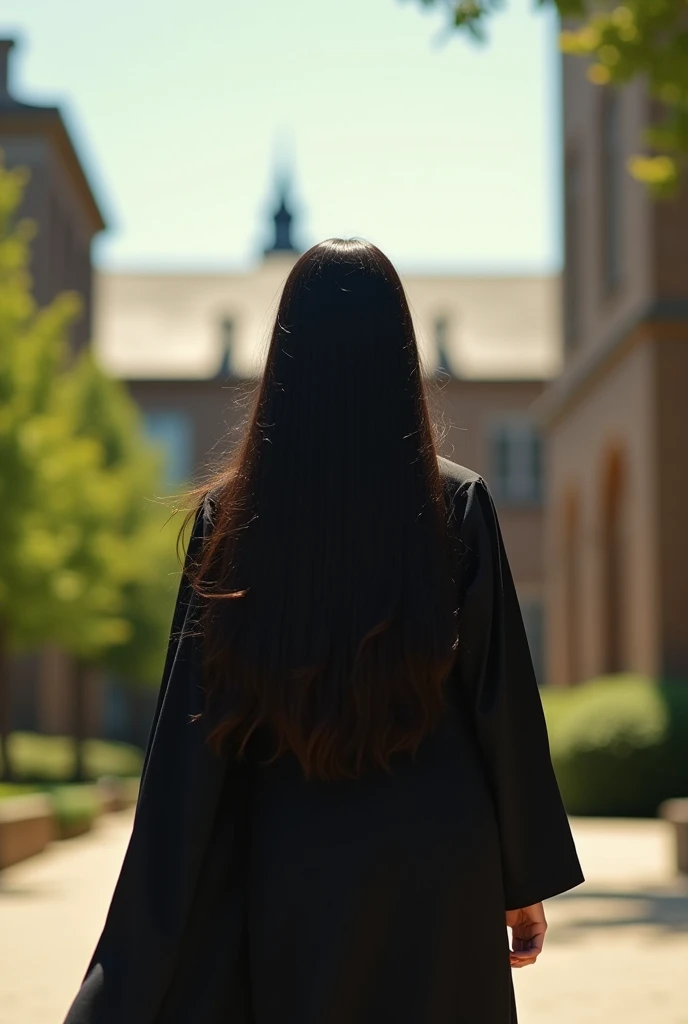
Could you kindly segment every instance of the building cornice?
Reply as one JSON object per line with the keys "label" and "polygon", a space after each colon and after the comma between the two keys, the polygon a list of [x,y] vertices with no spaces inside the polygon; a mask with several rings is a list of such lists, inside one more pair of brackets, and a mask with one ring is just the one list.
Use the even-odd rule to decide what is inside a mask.
{"label": "building cornice", "polygon": [[106,229],[106,222],[85,173],[61,114],[58,108],[44,107],[33,107],[23,104],[0,105],[0,134],[24,136],[40,135],[49,139],[59,154],[85,207],[93,234]]}
{"label": "building cornice", "polygon": [[555,425],[577,405],[637,345],[651,339],[666,337],[686,336],[688,325],[688,299],[661,299],[652,301],[632,314],[598,346],[588,352],[582,352],[579,359],[563,371],[534,403],[533,410],[543,427],[547,429]]}

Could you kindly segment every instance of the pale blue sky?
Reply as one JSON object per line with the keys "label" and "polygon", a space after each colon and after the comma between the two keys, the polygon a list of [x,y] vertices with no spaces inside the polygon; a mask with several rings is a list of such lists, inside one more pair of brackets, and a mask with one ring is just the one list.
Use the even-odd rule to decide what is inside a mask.
{"label": "pale blue sky", "polygon": [[98,261],[105,266],[218,268],[247,265],[265,243],[276,159],[281,150],[291,153],[299,211],[299,240],[306,244],[334,234],[360,234],[377,243],[404,268],[489,272],[554,270],[559,266],[558,68],[553,14],[534,11],[534,0],[509,0],[507,13],[497,17],[486,48],[458,39],[439,43],[442,19],[405,0],[78,0],[2,0],[0,33],[20,36],[21,47],[14,55],[14,91],[24,99],[62,103],[111,226],[96,248]]}

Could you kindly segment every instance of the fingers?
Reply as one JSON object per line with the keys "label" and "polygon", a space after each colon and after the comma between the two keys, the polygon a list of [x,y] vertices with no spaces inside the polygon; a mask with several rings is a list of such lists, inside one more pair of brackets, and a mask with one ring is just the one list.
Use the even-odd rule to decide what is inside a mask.
{"label": "fingers", "polygon": [[520,967],[534,964],[542,951],[545,935],[546,925],[538,925],[537,929],[532,926],[521,927],[512,929],[512,947],[510,951],[510,962],[512,967]]}
{"label": "fingers", "polygon": [[526,957],[510,954],[510,966],[515,969],[535,964],[537,959],[538,958],[532,956]]}
{"label": "fingers", "polygon": [[516,967],[527,966],[536,963],[541,951],[530,947],[522,950],[515,949],[509,950],[510,963],[512,967]]}

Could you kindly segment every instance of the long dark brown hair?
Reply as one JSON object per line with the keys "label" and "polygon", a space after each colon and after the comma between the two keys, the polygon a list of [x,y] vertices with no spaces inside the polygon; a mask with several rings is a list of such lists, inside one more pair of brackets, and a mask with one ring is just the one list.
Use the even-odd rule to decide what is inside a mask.
{"label": "long dark brown hair", "polygon": [[307,777],[330,779],[359,776],[371,767],[389,769],[394,754],[414,751],[437,723],[444,705],[443,685],[456,657],[456,614],[443,491],[410,312],[399,276],[385,254],[366,241],[329,239],[301,255],[284,284],[264,370],[246,430],[228,466],[200,492],[213,508],[213,524],[190,578],[200,599],[206,715],[211,741],[220,746],[228,742],[242,755],[254,734],[269,737],[273,756],[293,752]]}

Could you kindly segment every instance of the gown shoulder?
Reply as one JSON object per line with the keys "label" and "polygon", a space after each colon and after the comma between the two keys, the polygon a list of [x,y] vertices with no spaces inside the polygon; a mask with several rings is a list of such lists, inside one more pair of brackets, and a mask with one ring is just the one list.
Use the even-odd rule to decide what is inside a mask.
{"label": "gown shoulder", "polygon": [[475,472],[469,468],[461,465],[443,456],[438,456],[437,461],[441,477],[446,487],[460,490],[464,487],[470,484],[483,483],[482,478]]}

